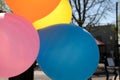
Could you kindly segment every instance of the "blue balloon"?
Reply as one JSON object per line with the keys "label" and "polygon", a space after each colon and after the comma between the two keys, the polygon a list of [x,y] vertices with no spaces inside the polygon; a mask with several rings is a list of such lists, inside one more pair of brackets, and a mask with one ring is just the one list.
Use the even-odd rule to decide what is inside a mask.
{"label": "blue balloon", "polygon": [[59,25],[55,25],[39,30],[38,31],[40,37],[41,45],[40,43],[41,47],[39,54],[37,58],[37,60],[41,68],[47,76],[51,78],[53,80],[86,80],[95,72],[99,62],[99,50],[97,45],[93,37],[89,32],[82,28],[81,27],[70,24],[57,24]]}

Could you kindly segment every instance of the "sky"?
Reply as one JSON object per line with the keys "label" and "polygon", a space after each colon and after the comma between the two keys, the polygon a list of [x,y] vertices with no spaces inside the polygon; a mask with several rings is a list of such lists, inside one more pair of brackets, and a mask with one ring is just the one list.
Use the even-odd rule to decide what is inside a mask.
{"label": "sky", "polygon": [[103,19],[101,19],[100,24],[111,24],[111,23],[115,24],[116,22],[116,13],[115,12],[113,13],[108,13],[110,14],[105,16],[107,17]]}
{"label": "sky", "polygon": [[[106,18],[101,18],[101,20],[100,20],[98,25],[102,25],[111,24],[116,24],[116,2],[118,2],[119,1],[120,3],[120,0],[111,0],[112,2],[112,8],[113,8],[115,9],[111,12],[107,12],[109,13],[104,17]],[[120,4],[119,3],[119,5],[120,5]]]}
{"label": "sky", "polygon": [[[107,16],[106,14],[106,18],[101,20],[100,23],[103,24],[109,24],[113,23],[114,25],[116,22],[116,2],[118,2],[119,1],[119,5],[120,5],[120,0],[113,0],[112,0],[114,5],[112,6],[115,8],[111,14],[110,12]],[[120,9],[119,10],[120,12]]]}

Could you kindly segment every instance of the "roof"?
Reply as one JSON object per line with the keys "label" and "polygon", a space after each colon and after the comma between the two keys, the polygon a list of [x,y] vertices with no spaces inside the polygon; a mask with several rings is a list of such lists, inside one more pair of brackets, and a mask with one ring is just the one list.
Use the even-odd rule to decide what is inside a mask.
{"label": "roof", "polygon": [[95,39],[95,40],[98,46],[99,45],[105,45],[103,42],[97,39]]}

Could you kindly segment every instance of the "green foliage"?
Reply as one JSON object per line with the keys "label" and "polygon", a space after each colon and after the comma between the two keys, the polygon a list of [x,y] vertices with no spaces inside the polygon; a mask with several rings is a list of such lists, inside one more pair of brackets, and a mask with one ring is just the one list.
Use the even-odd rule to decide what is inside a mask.
{"label": "green foliage", "polygon": [[8,12],[11,12],[10,9],[6,4],[4,0],[0,0],[0,10]]}

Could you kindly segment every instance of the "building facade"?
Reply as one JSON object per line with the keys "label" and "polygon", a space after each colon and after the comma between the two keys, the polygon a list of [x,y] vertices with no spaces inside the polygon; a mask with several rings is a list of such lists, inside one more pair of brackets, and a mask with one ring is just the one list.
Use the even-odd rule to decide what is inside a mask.
{"label": "building facade", "polygon": [[115,42],[117,34],[116,33],[115,29],[115,25],[100,25],[102,26],[89,27],[85,27],[86,31],[87,29],[89,33],[90,32],[95,38],[96,39],[104,43],[105,49],[105,53],[107,57],[110,57],[115,58],[117,56],[115,52],[116,48],[115,50],[116,46],[115,48],[116,42]]}

